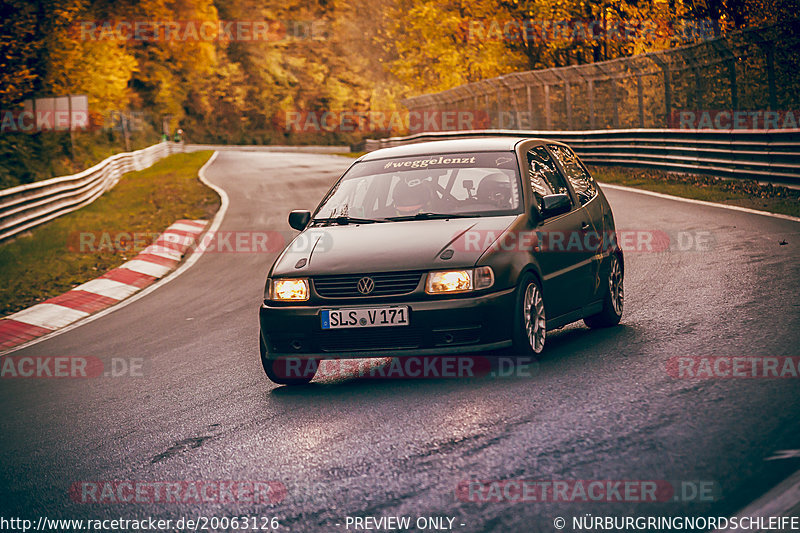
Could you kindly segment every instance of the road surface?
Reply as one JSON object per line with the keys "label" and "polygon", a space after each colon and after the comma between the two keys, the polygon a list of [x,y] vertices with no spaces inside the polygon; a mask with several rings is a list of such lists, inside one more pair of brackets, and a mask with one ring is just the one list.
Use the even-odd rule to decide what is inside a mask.
{"label": "road surface", "polygon": [[[619,230],[665,231],[673,249],[656,253],[632,252],[626,255],[626,307],[621,327],[593,332],[578,324],[550,334],[543,360],[510,377],[478,377],[471,379],[369,379],[353,375],[327,376],[305,388],[278,387],[265,379],[258,357],[258,311],[266,273],[277,253],[207,253],[180,277],[139,300],[80,327],[11,354],[15,356],[92,356],[110,362],[143,360],[142,375],[85,379],[0,379],[1,516],[64,518],[165,518],[246,515],[278,517],[283,531],[346,531],[347,516],[451,517],[455,531],[554,531],[553,519],[579,516],[589,512],[594,516],[729,516],[800,468],[798,456],[768,460],[782,450],[800,450],[800,397],[797,379],[676,379],[666,369],[671,358],[682,356],[797,356],[800,343],[800,223],[607,189]],[[331,183],[353,160],[330,155],[224,151],[207,170],[208,179],[228,192],[231,204],[219,231],[276,231],[289,236],[288,210],[314,207]],[[668,480],[676,487],[713,487],[713,491],[684,501],[634,502],[476,502],[457,499],[456,488],[468,480]],[[277,504],[196,502],[85,503],[69,491],[76,484],[108,480],[148,482],[188,480],[272,480],[285,486],[285,497]]]}

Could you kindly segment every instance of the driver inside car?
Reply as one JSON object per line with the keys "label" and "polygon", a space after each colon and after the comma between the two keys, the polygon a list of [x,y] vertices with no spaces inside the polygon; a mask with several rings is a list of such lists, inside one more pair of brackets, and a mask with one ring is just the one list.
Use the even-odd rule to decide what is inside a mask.
{"label": "driver inside car", "polygon": [[392,193],[394,208],[399,216],[412,216],[418,213],[429,210],[434,196],[430,181],[428,178],[423,179],[414,177],[400,177]]}
{"label": "driver inside car", "polygon": [[512,199],[512,187],[509,177],[503,173],[498,172],[487,175],[483,178],[478,186],[476,194],[476,199],[480,202],[493,205],[500,209],[506,209],[511,207]]}

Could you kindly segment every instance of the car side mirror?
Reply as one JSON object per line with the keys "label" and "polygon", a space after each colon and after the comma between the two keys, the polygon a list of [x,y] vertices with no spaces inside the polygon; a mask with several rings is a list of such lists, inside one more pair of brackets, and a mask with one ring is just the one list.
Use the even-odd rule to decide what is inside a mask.
{"label": "car side mirror", "polygon": [[543,218],[547,218],[562,214],[570,211],[572,204],[570,197],[566,194],[554,194],[550,195],[542,196],[542,203],[541,212]]}
{"label": "car side mirror", "polygon": [[303,231],[307,226],[311,219],[311,212],[307,210],[294,210],[289,213],[288,222],[291,227],[299,231]]}

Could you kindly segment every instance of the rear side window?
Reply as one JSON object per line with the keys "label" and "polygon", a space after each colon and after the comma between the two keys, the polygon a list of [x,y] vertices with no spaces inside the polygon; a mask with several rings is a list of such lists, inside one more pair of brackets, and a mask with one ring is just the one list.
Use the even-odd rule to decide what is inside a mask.
{"label": "rear side window", "polygon": [[555,145],[549,145],[550,149],[559,161],[566,172],[566,176],[573,188],[580,201],[581,205],[584,205],[597,195],[597,190],[593,179],[577,158],[571,149],[563,146]]}
{"label": "rear side window", "polygon": [[542,145],[531,149],[527,154],[528,166],[528,172],[530,184],[537,206],[541,209],[541,197],[553,194],[569,194],[565,180],[563,176],[556,166],[548,151]]}

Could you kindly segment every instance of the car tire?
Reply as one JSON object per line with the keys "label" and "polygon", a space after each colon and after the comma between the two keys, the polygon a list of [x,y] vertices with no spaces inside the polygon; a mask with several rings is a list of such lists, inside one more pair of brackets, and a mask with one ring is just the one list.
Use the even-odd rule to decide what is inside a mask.
{"label": "car tire", "polygon": [[584,323],[590,328],[602,328],[615,326],[619,324],[622,316],[624,304],[624,270],[622,262],[617,254],[612,254],[610,258],[609,273],[606,282],[603,297],[603,305],[601,313],[584,318]]}
{"label": "car tire", "polygon": [[267,352],[267,348],[261,335],[259,335],[260,352],[262,365],[267,377],[273,382],[280,385],[304,385],[309,383],[314,377],[318,368],[320,361],[319,359],[301,359],[301,365],[300,375],[290,377],[287,368],[288,359],[278,359],[270,358]]}
{"label": "car tire", "polygon": [[543,293],[538,279],[532,273],[524,273],[520,280],[515,301],[513,332],[513,350],[516,355],[532,357],[538,357],[543,351],[546,338],[546,318]]}

